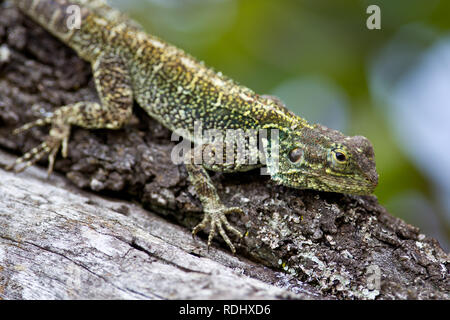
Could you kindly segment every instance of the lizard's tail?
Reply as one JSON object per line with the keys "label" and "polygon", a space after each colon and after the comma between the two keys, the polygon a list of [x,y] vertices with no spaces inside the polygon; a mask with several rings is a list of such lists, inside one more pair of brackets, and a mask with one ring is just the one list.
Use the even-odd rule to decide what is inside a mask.
{"label": "lizard's tail", "polygon": [[135,21],[130,19],[127,15],[116,9],[109,6],[106,0],[71,0],[74,4],[78,4],[85,7],[94,12],[98,15],[104,18],[109,21],[114,21],[114,23],[125,23],[129,27],[136,28],[134,29],[143,30],[142,26]]}
{"label": "lizard's tail", "polygon": [[138,23],[131,20],[124,14],[118,10],[110,7],[105,0],[13,0],[14,3],[26,14],[56,36],[65,40],[73,35],[74,31],[82,26],[76,24],[81,24],[88,14],[92,13],[109,21],[114,21],[115,24],[124,23],[129,27],[136,29],[141,29]]}
{"label": "lizard's tail", "polygon": [[43,27],[56,36],[65,40],[70,39],[79,28],[84,18],[89,14],[89,10],[80,1],[72,0],[12,0],[19,8],[23,12],[38,23]]}

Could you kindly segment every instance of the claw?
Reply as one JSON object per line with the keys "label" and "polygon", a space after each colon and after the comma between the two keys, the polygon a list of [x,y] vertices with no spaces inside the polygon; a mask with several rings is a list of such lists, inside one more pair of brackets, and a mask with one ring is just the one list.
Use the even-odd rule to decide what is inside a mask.
{"label": "claw", "polygon": [[209,223],[210,229],[207,245],[209,251],[209,248],[215,235],[217,230],[223,239],[227,244],[230,248],[233,254],[237,253],[235,247],[229,238],[225,230],[230,231],[237,235],[240,239],[243,237],[242,233],[232,226],[227,220],[225,215],[231,213],[237,213],[244,214],[243,210],[237,207],[228,208],[223,207],[213,210],[205,210],[205,215],[201,222],[193,228],[192,232],[193,238],[198,231],[206,228]]}
{"label": "claw", "polygon": [[[33,165],[41,159],[42,159],[45,154],[49,154],[49,171],[51,174],[53,167],[54,159],[58,150],[59,150],[60,142],[54,139],[48,138],[48,139],[22,156],[17,159],[13,163],[6,167],[7,170],[12,170],[15,168],[14,172],[19,173],[23,171],[27,168]],[[18,168],[17,168],[20,164],[25,164]]]}
{"label": "claw", "polygon": [[235,234],[240,238],[241,238],[243,237],[242,233],[232,226],[227,220],[224,216],[220,218],[222,219],[221,220],[226,229],[234,233]]}
{"label": "claw", "polygon": [[192,231],[192,235],[194,236],[198,233],[197,232],[207,227],[208,220],[210,220],[210,216],[206,214],[205,214],[203,219],[199,224],[194,227]]}
{"label": "claw", "polygon": [[32,149],[21,157],[15,160],[15,162],[8,166],[7,166],[6,170],[11,170],[15,168],[17,166],[23,163],[25,163],[25,165],[20,168],[14,170],[17,173],[21,172],[38,161],[45,153],[49,151],[49,147],[45,141],[38,146]]}
{"label": "claw", "polygon": [[[53,124],[50,134],[46,139],[46,140],[17,159],[11,164],[6,167],[7,170],[11,170],[15,169],[15,172],[18,173],[23,171],[37,162],[47,154],[49,163],[47,172],[48,176],[52,173],[56,156],[62,144],[63,150],[62,149],[63,155],[67,156],[67,146],[70,133],[70,126],[63,124]],[[14,134],[26,131],[35,126],[45,125],[51,122],[50,118],[44,118],[29,123],[13,131]],[[17,167],[22,164],[24,166]]]}

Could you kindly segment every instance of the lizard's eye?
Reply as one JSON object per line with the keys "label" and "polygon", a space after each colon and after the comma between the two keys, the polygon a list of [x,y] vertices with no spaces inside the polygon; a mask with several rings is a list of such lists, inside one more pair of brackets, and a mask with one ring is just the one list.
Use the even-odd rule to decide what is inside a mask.
{"label": "lizard's eye", "polygon": [[331,149],[328,155],[328,161],[331,167],[336,170],[339,171],[343,171],[347,167],[349,159],[349,157],[348,152],[341,148],[334,148],[332,149]]}
{"label": "lizard's eye", "polygon": [[333,150],[333,156],[335,160],[342,163],[346,161],[347,160],[347,156],[345,152],[343,150],[337,149],[335,150]]}
{"label": "lizard's eye", "polygon": [[301,160],[303,155],[303,151],[299,148],[295,148],[290,151],[288,156],[290,161],[293,163],[297,163]]}

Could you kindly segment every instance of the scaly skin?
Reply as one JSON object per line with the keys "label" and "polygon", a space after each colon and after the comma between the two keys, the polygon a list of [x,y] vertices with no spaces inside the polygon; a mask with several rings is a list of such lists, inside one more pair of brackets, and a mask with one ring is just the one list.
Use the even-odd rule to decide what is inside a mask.
{"label": "scaly skin", "polygon": [[[313,125],[291,112],[276,97],[262,96],[205,66],[181,50],[141,30],[137,24],[101,1],[73,0],[13,0],[23,12],[76,51],[78,55],[92,64],[93,74],[101,103],[83,101],[59,108],[49,117],[37,120],[16,130],[16,134],[37,125],[51,125],[49,138],[13,163],[10,168],[25,164],[16,171],[21,171],[48,154],[49,158],[49,173],[51,173],[56,154],[62,145],[62,156],[67,156],[67,145],[71,126],[75,125],[90,129],[100,128],[119,129],[131,118],[133,99],[151,116],[171,130],[194,142],[199,143],[194,133],[195,123],[200,121],[203,130],[216,129],[224,134],[228,129],[259,130],[279,130],[279,153],[275,152],[274,142],[269,133],[266,154],[268,171],[275,182],[291,187],[355,194],[370,194],[377,184],[378,177],[376,172],[372,144],[362,136],[348,137],[339,132],[317,124]],[[234,253],[235,249],[224,228],[242,237],[240,232],[231,226],[225,217],[227,213],[242,212],[241,208],[228,208],[223,205],[205,169],[227,172],[244,171],[263,166],[262,161],[251,165],[235,161],[231,164],[197,164],[191,159],[186,164],[190,179],[202,203],[205,214],[203,221],[193,229],[193,234],[210,225],[209,246],[217,230]],[[81,22],[80,29],[69,30],[66,24],[71,15],[65,10],[74,3],[81,8]]]}

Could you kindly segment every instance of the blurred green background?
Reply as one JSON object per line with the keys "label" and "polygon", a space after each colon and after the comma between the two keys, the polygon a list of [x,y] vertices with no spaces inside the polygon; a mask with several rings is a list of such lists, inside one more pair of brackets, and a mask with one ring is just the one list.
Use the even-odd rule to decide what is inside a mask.
{"label": "blurred green background", "polygon": [[[291,110],[312,122],[318,122],[351,135],[365,135],[374,145],[380,180],[375,193],[381,203],[394,215],[421,228],[421,232],[436,237],[447,252],[450,245],[450,1],[428,0],[345,1],[244,0],[107,0],[110,4],[126,12],[148,31],[177,46],[213,67],[259,93],[278,95]],[[366,26],[367,6],[377,4],[381,10],[381,30],[369,30]]]}

